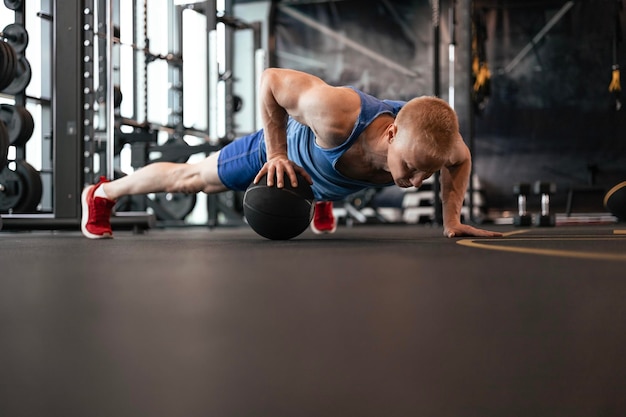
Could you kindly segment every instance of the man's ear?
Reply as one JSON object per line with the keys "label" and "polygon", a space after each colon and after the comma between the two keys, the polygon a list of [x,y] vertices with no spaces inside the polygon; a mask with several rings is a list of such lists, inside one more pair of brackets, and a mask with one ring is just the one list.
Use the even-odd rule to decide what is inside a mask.
{"label": "man's ear", "polygon": [[388,143],[392,143],[395,138],[397,134],[397,127],[394,122],[389,127],[387,131],[387,137]]}

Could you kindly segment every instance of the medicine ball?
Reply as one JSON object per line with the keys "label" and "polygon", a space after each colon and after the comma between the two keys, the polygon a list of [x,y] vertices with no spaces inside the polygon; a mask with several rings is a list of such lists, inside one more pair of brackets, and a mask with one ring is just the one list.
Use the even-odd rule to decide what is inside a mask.
{"label": "medicine ball", "polygon": [[626,181],[623,181],[612,188],[607,192],[604,198],[604,205],[607,210],[616,217],[622,221],[626,221]]}
{"label": "medicine ball", "polygon": [[248,223],[255,232],[266,238],[274,240],[285,240],[293,238],[301,234],[309,225],[312,219],[314,210],[314,196],[310,185],[304,177],[297,175],[298,187],[292,187],[291,182],[287,179],[283,188],[267,186],[267,176],[263,176],[258,184],[251,184],[245,192],[243,200],[243,207],[244,215]]}

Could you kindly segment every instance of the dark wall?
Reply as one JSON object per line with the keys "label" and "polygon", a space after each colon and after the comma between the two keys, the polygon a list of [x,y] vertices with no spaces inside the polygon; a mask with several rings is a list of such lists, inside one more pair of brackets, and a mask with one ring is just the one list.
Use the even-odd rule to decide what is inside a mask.
{"label": "dark wall", "polygon": [[[572,186],[595,185],[608,187],[626,178],[626,109],[618,110],[617,96],[609,91],[614,61],[614,41],[616,35],[621,36],[621,30],[616,31],[616,15],[624,28],[624,15],[616,12],[617,1],[611,0],[589,0],[575,3],[547,33],[536,42],[531,41],[568,2],[559,2],[547,7],[539,2],[525,4],[521,1],[508,7],[504,1],[477,8],[484,19],[487,32],[486,50],[491,73],[491,94],[484,111],[476,117],[476,157],[481,165],[484,180],[491,188],[492,201],[504,205],[509,184],[523,179],[556,181],[563,195]],[[622,42],[617,45],[615,60],[625,69],[626,51]],[[511,65],[521,50],[528,45],[533,46],[517,65]]]}
{"label": "dark wall", "polygon": [[[475,170],[493,208],[510,208],[517,203],[511,195],[512,184],[519,181],[551,180],[557,183],[559,192],[552,201],[562,209],[568,188],[592,184],[609,187],[626,178],[626,109],[618,110],[617,96],[609,91],[613,64],[626,68],[626,50],[624,41],[613,44],[626,27],[624,12],[617,10],[622,1],[608,0],[567,1],[475,0],[473,13],[475,26],[483,35],[478,44],[491,73],[487,98],[480,104],[473,119],[473,130],[463,121],[468,113],[458,108],[466,141],[472,145]],[[430,0],[366,1],[347,0],[331,2],[278,2],[274,22],[275,46],[274,65],[312,72],[332,84],[351,84],[381,98],[409,99],[417,95],[432,94],[435,90],[432,9]],[[442,98],[448,99],[448,75],[449,11],[453,0],[441,0],[440,76]],[[374,54],[374,58],[321,31],[314,25],[319,24],[365,47]],[[457,34],[458,48],[468,44],[469,31]],[[389,63],[407,68],[412,73],[406,74]],[[306,23],[300,15],[310,17],[316,24]],[[456,68],[470,68],[465,62],[457,62]],[[456,101],[468,92],[456,91]],[[602,205],[596,201],[588,208],[595,209]]]}
{"label": "dark wall", "polygon": [[[334,2],[279,2],[275,19],[276,49],[276,66],[295,68],[316,74],[328,82],[337,85],[351,84],[381,98],[409,99],[418,94],[433,94],[431,20],[428,0],[374,1],[345,0]],[[288,8],[306,16],[319,24],[360,45],[379,56],[380,60],[373,59],[343,42],[289,15],[284,8]],[[415,75],[407,75],[392,67],[396,65],[401,66]]]}

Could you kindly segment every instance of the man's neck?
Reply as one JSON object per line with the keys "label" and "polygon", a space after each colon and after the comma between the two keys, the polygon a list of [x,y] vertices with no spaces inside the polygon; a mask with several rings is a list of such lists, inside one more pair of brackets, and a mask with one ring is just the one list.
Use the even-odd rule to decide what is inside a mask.
{"label": "man's neck", "polygon": [[388,168],[387,161],[387,151],[389,143],[386,138],[387,127],[394,121],[393,117],[387,115],[383,115],[372,122],[360,136],[357,142],[345,152],[335,166],[343,175],[358,180],[371,182],[374,184],[385,184],[393,180]]}
{"label": "man's neck", "polygon": [[382,115],[373,121],[362,134],[362,143],[363,156],[370,164],[374,169],[381,170],[388,170],[387,161],[387,153],[389,144],[388,137],[388,127],[394,122],[394,118],[389,115]]}

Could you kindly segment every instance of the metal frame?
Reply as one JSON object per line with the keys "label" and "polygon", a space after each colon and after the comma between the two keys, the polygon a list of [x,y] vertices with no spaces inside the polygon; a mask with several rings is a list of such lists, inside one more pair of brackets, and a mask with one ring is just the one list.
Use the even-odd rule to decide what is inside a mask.
{"label": "metal frame", "polygon": [[78,219],[80,214],[80,193],[84,181],[83,170],[83,148],[82,140],[85,132],[83,120],[83,84],[75,81],[83,79],[83,69],[82,54],[76,52],[82,50],[82,23],[83,9],[78,3],[60,5],[58,1],[53,5],[53,83],[52,100],[53,122],[53,168],[54,172],[53,207],[55,218],[67,218]]}
{"label": "metal frame", "polygon": [[[85,60],[85,41],[83,28],[87,9],[93,12],[93,0],[86,0],[79,2],[66,2],[54,1],[52,8],[52,139],[53,151],[52,155],[53,181],[52,191],[53,213],[3,215],[4,230],[30,230],[79,229],[81,216],[80,197],[85,181],[86,144],[90,144],[94,139],[90,129],[91,123],[89,117],[92,102],[87,101],[94,97],[90,88],[88,73],[93,69],[91,62]],[[140,213],[136,215],[112,218],[113,227],[118,229],[131,228],[139,231],[153,226],[154,222],[153,216]]]}

